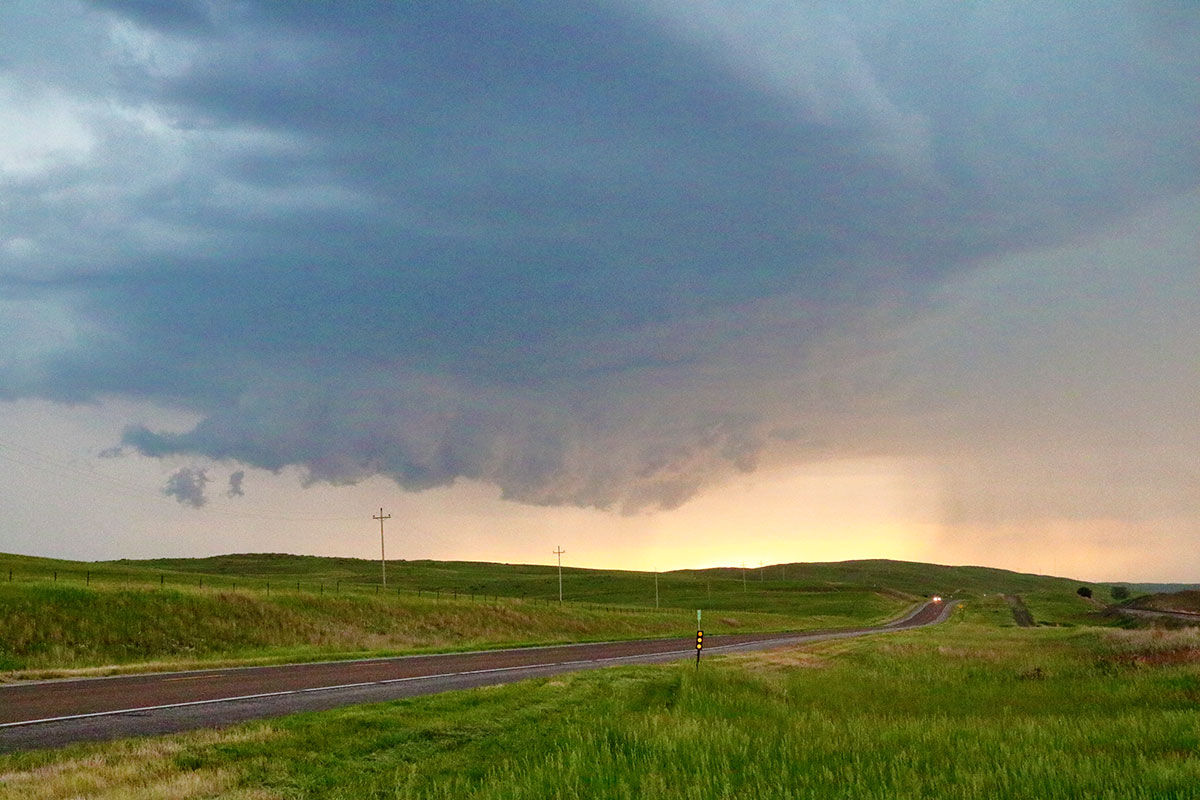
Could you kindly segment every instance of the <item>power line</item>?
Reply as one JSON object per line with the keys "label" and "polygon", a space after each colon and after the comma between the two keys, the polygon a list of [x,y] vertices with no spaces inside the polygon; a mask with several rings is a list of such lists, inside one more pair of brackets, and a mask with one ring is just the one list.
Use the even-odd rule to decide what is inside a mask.
{"label": "power line", "polygon": [[384,520],[391,518],[391,514],[384,515],[382,506],[379,515],[373,516],[373,519],[379,520],[380,526],[381,556],[381,568],[382,586],[386,589],[386,563],[384,549]]}
{"label": "power line", "polygon": [[559,597],[560,605],[563,601],[562,578],[562,573],[561,556],[566,552],[561,547],[561,545],[558,545],[556,550],[552,551],[558,556],[558,566],[559,588]]}

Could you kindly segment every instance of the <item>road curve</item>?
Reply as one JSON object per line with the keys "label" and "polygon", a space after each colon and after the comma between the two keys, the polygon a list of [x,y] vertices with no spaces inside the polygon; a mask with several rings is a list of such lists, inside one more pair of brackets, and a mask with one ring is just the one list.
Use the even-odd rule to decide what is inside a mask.
{"label": "road curve", "polygon": [[1200,614],[1195,612],[1177,611],[1171,611],[1114,606],[1110,606],[1107,610],[1120,614],[1145,618],[1165,618],[1185,621],[1193,625],[1200,625]]}
{"label": "road curve", "polygon": [[[348,661],[147,674],[23,683],[0,686],[0,752],[59,746],[73,742],[176,732],[283,715],[503,683],[585,669],[636,663],[658,663],[695,656],[694,640],[690,638],[607,642]],[[925,603],[907,616],[878,627],[775,634],[737,634],[706,637],[704,654],[737,652],[908,629],[940,622],[948,616],[954,603]]]}

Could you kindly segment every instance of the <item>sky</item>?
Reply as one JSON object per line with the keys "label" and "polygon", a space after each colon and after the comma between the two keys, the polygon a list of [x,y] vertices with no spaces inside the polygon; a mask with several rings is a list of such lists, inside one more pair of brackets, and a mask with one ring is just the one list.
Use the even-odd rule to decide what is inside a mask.
{"label": "sky", "polygon": [[876,557],[991,566],[1099,580],[1200,581],[1200,358],[1200,6],[1188,0],[969,4],[955,1],[575,0],[473,4],[15,0],[0,4],[0,551],[79,559],[275,552],[378,557],[378,512],[385,511],[388,556],[550,563],[561,545],[565,564],[645,570]]}

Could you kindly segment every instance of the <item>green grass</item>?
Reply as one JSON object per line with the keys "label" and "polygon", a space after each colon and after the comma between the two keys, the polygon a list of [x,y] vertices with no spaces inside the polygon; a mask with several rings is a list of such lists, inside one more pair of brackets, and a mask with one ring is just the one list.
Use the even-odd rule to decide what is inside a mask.
{"label": "green grass", "polygon": [[1020,597],[1033,615],[1036,623],[1040,625],[1104,625],[1109,623],[1102,615],[1103,603],[1082,597],[1073,591],[1052,591],[1043,590],[1031,592]]}
{"label": "green grass", "polygon": [[304,715],[213,732],[0,756],[0,797],[41,798],[91,797],[420,798],[724,798],[996,798],[1191,798],[1200,784],[1200,666],[1200,639],[1195,632],[1127,631],[1079,627],[1016,629],[1002,597],[971,600],[952,622],[936,628],[750,655],[707,658],[698,671],[688,664],[609,669],[505,686]]}
{"label": "green grass", "polygon": [[[658,576],[658,604],[665,607],[792,613],[800,596],[809,604],[846,607],[845,596],[884,595],[906,600],[929,594],[1027,593],[1037,591],[1065,594],[1079,586],[1075,581],[980,567],[954,567],[883,560],[806,564],[787,564],[745,569],[727,568],[671,571]],[[77,562],[0,554],[0,582],[59,582],[73,585],[160,588],[176,587],[267,590],[288,588],[311,593],[374,593],[380,590],[379,563],[370,560],[272,554],[243,554],[194,559],[125,560],[105,562]],[[558,570],[552,566],[463,562],[389,561],[387,591],[419,595],[501,597],[535,600],[558,600]],[[655,604],[655,575],[644,572],[563,568],[563,593],[568,602],[647,607]]]}
{"label": "green grass", "polygon": [[697,607],[705,610],[705,627],[710,633],[848,627],[872,624],[898,615],[923,594],[989,591],[1023,592],[1040,621],[1086,622],[1075,582],[989,569],[873,561],[670,572],[658,576],[660,608],[654,608],[654,574],[613,570],[563,569],[565,604],[557,603],[558,579],[556,567],[462,562],[390,561],[388,588],[380,587],[378,562],[355,559],[263,554],[144,561],[76,562],[0,554],[0,678],[48,677],[86,669],[105,672],[356,657],[576,641],[690,635]]}
{"label": "green grass", "polygon": [[[899,592],[907,596],[935,594],[1000,592],[1013,594],[1042,590],[1076,590],[1080,582],[982,567],[960,567],[882,560],[770,565],[762,568],[722,568],[670,571],[658,576],[661,602],[690,608],[701,602],[705,607],[771,610],[797,592],[824,594],[845,590]],[[271,554],[237,554],[200,559],[168,559],[106,562],[105,567],[208,576],[214,580],[301,580],[305,583],[342,581],[346,585],[372,586],[381,579],[378,561]],[[557,598],[558,572],[555,566],[431,561],[389,561],[388,582],[411,591],[422,590],[550,599]],[[652,573],[563,567],[564,589],[569,599],[586,602],[648,604],[654,601],[654,577]]]}
{"label": "green grass", "polygon": [[[694,630],[694,610],[573,605],[505,599],[497,601],[351,593],[318,595],[288,590],[267,595],[257,590],[131,589],[32,583],[0,584],[0,666],[13,678],[47,677],[71,669],[125,667],[162,669],[241,662],[267,663],[567,642],[690,635]],[[828,627],[855,623],[865,617],[891,617],[904,609],[904,602],[872,595],[873,604],[851,596],[840,609],[829,604],[797,605],[793,614],[726,611],[706,617],[706,628],[714,634],[738,631]]]}

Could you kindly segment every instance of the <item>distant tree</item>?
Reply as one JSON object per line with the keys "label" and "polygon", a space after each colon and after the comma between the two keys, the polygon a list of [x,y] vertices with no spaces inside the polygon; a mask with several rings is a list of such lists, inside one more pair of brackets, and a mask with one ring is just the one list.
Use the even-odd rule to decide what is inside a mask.
{"label": "distant tree", "polygon": [[1082,586],[1077,589],[1077,594],[1085,598],[1091,598],[1093,594],[1092,590],[1088,587]]}
{"label": "distant tree", "polygon": [[1128,588],[1123,586],[1114,586],[1111,590],[1111,595],[1114,600],[1124,600],[1129,598],[1130,592]]}

